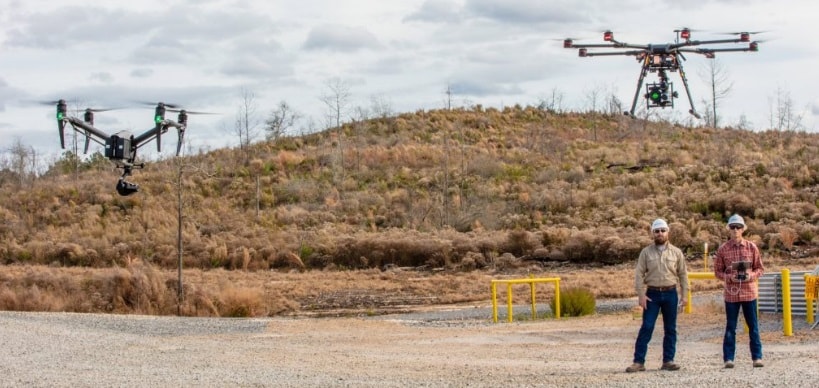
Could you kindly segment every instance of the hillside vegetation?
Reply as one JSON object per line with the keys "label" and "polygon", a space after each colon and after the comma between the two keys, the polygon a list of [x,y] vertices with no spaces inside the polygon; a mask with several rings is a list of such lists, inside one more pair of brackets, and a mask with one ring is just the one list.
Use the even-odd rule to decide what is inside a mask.
{"label": "hillside vegetation", "polygon": [[120,198],[113,189],[116,173],[106,170],[61,175],[55,167],[48,175],[22,185],[6,175],[0,188],[0,259],[4,263],[33,263],[50,265],[108,267],[135,258],[167,268],[176,268],[179,193],[182,199],[182,248],[185,268],[263,270],[280,267],[307,269],[401,266],[470,269],[483,267],[505,258],[611,264],[630,261],[649,240],[647,227],[655,217],[667,218],[673,231],[672,242],[690,253],[702,252],[704,242],[713,248],[724,239],[724,221],[732,212],[744,215],[749,226],[748,235],[772,255],[812,246],[817,232],[818,135],[796,132],[751,132],[731,129],[687,128],[660,123],[588,114],[554,114],[533,108],[512,107],[502,110],[470,110],[420,112],[350,124],[320,133],[253,145],[251,149],[221,149],[206,154],[153,162],[132,178],[141,184],[141,193]]}

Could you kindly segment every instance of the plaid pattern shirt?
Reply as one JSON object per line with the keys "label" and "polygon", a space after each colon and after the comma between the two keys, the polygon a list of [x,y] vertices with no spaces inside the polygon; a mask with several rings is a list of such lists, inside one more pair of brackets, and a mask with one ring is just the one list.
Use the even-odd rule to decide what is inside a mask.
{"label": "plaid pattern shirt", "polygon": [[[757,279],[763,275],[764,269],[760,253],[758,248],[753,242],[743,239],[739,242],[732,239],[718,247],[714,261],[714,272],[716,277],[724,282],[724,300],[727,302],[743,302],[752,301],[758,298],[758,286]],[[747,272],[749,276],[749,280],[740,282],[735,279],[737,271],[731,267],[733,262],[746,261],[751,262],[751,267]]]}

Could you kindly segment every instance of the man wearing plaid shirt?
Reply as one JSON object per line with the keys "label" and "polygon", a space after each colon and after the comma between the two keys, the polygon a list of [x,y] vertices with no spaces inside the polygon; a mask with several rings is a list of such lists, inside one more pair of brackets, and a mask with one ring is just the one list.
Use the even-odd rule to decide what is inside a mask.
{"label": "man wearing plaid shirt", "polygon": [[[728,219],[730,240],[719,247],[714,260],[714,272],[716,277],[724,282],[724,295],[726,318],[726,325],[723,344],[723,359],[725,368],[733,368],[736,345],[736,329],[740,308],[749,330],[750,350],[754,367],[763,367],[762,358],[762,346],[759,329],[757,313],[758,286],[756,281],[765,273],[759,249],[753,242],[746,240],[742,236],[746,226],[741,216],[735,214]],[[747,262],[747,268],[740,268],[746,266],[735,263]]]}

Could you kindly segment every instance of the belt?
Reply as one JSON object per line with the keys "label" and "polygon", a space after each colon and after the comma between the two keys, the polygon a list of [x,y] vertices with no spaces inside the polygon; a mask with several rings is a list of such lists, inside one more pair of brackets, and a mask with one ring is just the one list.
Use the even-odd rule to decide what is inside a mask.
{"label": "belt", "polygon": [[647,290],[656,291],[665,291],[676,290],[677,286],[675,285],[671,286],[667,286],[659,287],[647,286]]}

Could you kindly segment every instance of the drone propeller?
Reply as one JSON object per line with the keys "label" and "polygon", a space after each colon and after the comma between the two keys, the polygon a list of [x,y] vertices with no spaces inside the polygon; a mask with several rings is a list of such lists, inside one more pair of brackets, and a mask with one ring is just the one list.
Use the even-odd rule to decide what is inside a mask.
{"label": "drone propeller", "polygon": [[169,112],[179,113],[184,112],[188,114],[201,115],[217,115],[220,113],[208,112],[191,111],[184,109],[167,109],[168,113]]}
{"label": "drone propeller", "polygon": [[751,35],[764,33],[769,32],[766,30],[762,30],[764,31],[750,31],[730,32],[723,32],[718,34],[727,35],[736,35],[749,34]]}
{"label": "drone propeller", "polygon": [[44,105],[51,106],[61,103],[59,102],[66,103],[66,101],[62,99],[58,99],[60,100],[40,100],[28,101],[40,105]]}
{"label": "drone propeller", "polygon": [[160,105],[166,108],[181,108],[181,106],[177,104],[170,103],[158,101],[159,102],[141,101],[135,101],[138,103],[143,105],[152,106],[160,106]]}
{"label": "drone propeller", "polygon": [[87,112],[91,112],[96,113],[109,111],[113,110],[122,109],[120,108],[107,108],[103,109],[99,108],[86,108],[85,111]]}
{"label": "drone propeller", "polygon": [[758,34],[766,32],[767,31],[744,31],[742,32],[728,32],[722,33],[720,34],[727,35],[732,35],[739,36],[739,41],[744,42],[750,42],[751,40],[751,35]]}

